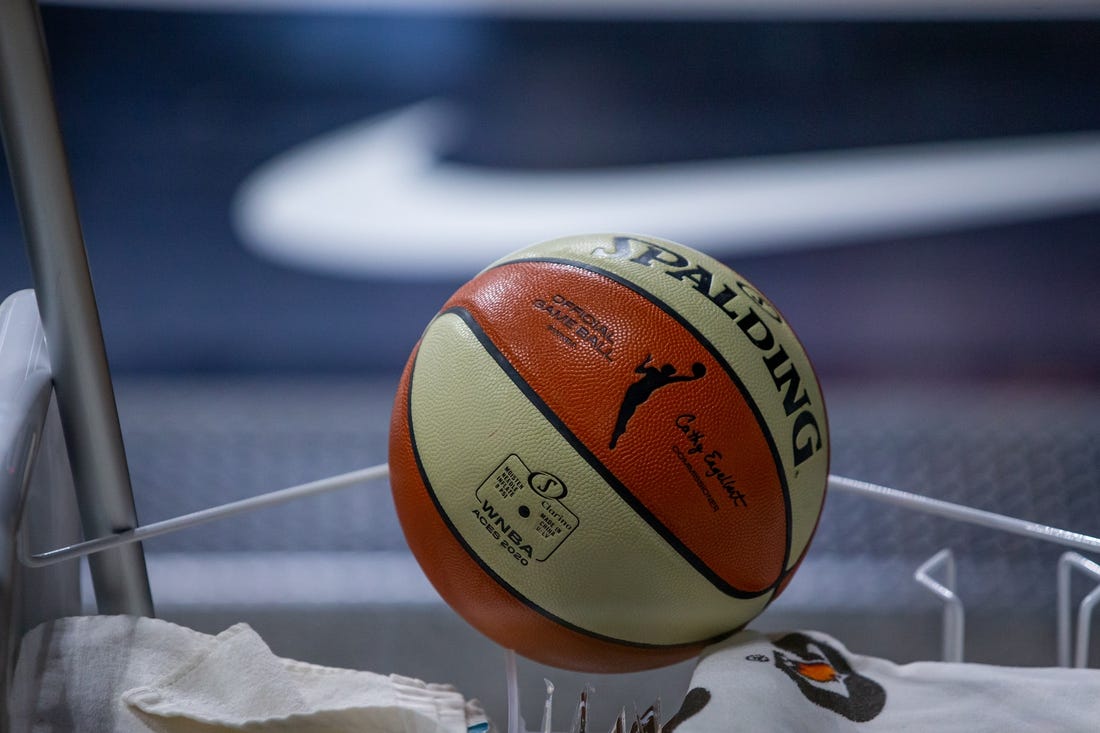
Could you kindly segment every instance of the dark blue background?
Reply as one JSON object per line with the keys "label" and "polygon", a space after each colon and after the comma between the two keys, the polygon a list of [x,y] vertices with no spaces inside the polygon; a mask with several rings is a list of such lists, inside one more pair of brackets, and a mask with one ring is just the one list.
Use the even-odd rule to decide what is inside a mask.
{"label": "dark blue background", "polygon": [[[260,260],[241,247],[230,225],[230,202],[239,183],[262,161],[315,135],[425,98],[443,96],[463,106],[471,121],[449,151],[453,159],[495,167],[572,168],[1065,131],[1100,129],[1100,23],[1026,22],[972,23],[566,22],[421,15],[170,13],[46,7],[44,19],[61,113],[110,357],[115,373],[389,372],[399,368],[424,324],[464,277],[432,282],[342,278],[299,272]],[[1100,373],[1100,268],[1095,248],[1100,202],[1095,213],[1016,225],[851,243],[813,251],[742,257],[729,261],[779,303],[800,333],[823,377],[872,375],[916,379],[1095,379]],[[6,179],[0,197],[0,291],[31,285]]]}

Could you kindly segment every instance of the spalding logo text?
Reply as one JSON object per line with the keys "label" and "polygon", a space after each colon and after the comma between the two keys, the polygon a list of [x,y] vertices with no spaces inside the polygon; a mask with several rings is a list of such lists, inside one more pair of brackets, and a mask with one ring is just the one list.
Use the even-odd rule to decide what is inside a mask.
{"label": "spalding logo text", "polygon": [[[782,317],[750,284],[735,281],[736,290],[727,283],[718,281],[714,274],[702,266],[691,262],[681,254],[649,241],[628,237],[615,237],[613,251],[601,246],[592,251],[593,256],[623,259],[648,267],[662,267],[667,275],[682,282],[690,281],[694,290],[700,293],[732,319],[752,344],[764,355],[763,360],[778,391],[782,392],[785,415],[791,419],[792,462],[798,466],[813,456],[822,446],[820,429],[815,414],[810,410],[811,400],[802,383],[801,376],[782,345],[778,345],[766,322],[755,309],[760,308],[768,318],[782,324]],[[731,303],[742,295],[746,297],[737,302],[745,305],[743,311],[734,307]],[[779,371],[786,364],[786,371]]]}

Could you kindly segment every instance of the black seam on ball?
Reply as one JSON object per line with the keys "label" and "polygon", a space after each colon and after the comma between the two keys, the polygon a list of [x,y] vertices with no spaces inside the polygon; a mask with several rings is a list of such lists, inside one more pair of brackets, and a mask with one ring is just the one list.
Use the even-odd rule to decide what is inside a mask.
{"label": "black seam on ball", "polygon": [[793,537],[793,514],[789,485],[777,444],[768,423],[740,377],[715,346],[688,320],[660,297],[632,281],[604,268],[570,259],[541,256],[522,258],[499,263],[488,269],[496,269],[519,263],[548,263],[572,267],[605,277],[637,293],[659,308],[686,329],[711,355],[723,369],[735,385],[752,412],[764,436],[778,475],[784,503],[786,533],[783,559],[779,576],[763,593],[778,587],[790,562]]}
{"label": "black seam on ball", "polygon": [[463,320],[488,353],[497,363],[511,380],[568,443],[641,518],[698,572],[718,590],[726,595],[741,599],[755,599],[772,591],[773,585],[759,592],[742,590],[727,582],[693,552],[640,501],[618,477],[614,474],[562,420],[526,381],[480,326],[469,311],[461,307],[452,307],[443,313],[456,315]]}
{"label": "black seam on ball", "polygon": [[[527,607],[559,625],[575,632],[601,641],[639,649],[669,650],[713,644],[726,638],[743,627],[707,638],[693,641],[664,644],[656,644],[632,641],[606,635],[583,628],[558,616],[534,602],[511,585],[488,565],[466,541],[441,505],[421,459],[416,439],[412,411],[412,404],[416,366],[416,358],[409,373],[408,394],[405,407],[409,433],[409,442],[420,477],[437,512],[456,540],[476,564],[502,588]],[[470,313],[463,308],[452,308],[440,314],[452,313],[461,317],[479,339],[488,339]],[[496,352],[495,346],[489,353]]]}

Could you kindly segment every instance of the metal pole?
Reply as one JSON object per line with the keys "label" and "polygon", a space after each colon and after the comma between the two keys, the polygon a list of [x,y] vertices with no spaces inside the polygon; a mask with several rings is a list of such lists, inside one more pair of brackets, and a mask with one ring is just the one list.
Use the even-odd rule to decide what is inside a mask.
{"label": "metal pole", "polygon": [[[37,6],[33,0],[0,0],[0,120],[6,154],[27,247],[49,354],[52,374],[85,536],[94,537],[130,530],[138,526],[132,490],[88,264],[52,93],[48,61]],[[136,543],[89,558],[100,613],[154,614],[142,548]]]}

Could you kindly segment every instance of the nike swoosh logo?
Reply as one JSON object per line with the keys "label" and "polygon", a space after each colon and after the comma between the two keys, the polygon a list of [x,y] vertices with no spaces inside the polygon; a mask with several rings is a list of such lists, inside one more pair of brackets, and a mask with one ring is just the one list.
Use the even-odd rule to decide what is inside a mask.
{"label": "nike swoosh logo", "polygon": [[1100,132],[830,151],[778,156],[574,171],[535,171],[474,167],[440,161],[439,155],[459,120],[458,111],[442,102],[425,102],[315,138],[259,167],[240,187],[234,205],[234,221],[245,245],[262,256],[290,265],[344,274],[424,278],[470,276],[495,259],[526,244],[567,234],[604,231],[646,233],[689,243],[718,256],[795,249],[1073,213],[1100,208]]}

